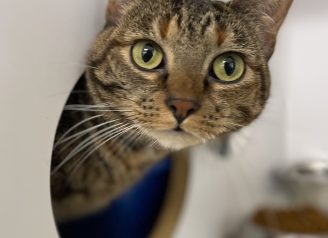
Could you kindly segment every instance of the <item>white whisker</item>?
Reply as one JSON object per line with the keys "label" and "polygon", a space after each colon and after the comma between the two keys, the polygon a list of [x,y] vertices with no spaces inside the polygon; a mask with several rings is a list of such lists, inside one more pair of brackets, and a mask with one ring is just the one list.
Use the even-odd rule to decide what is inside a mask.
{"label": "white whisker", "polygon": [[103,116],[104,115],[95,115],[97,116],[90,117],[78,123],[73,126],[68,130],[58,139],[56,145],[55,143],[54,147],[55,149],[57,145],[60,144],[60,143],[68,134],[81,125],[96,118]]}
{"label": "white whisker", "polygon": [[77,108],[71,107],[65,107],[65,109],[63,110],[70,111],[76,111],[93,112],[130,112],[133,110],[122,110],[114,109],[112,110],[108,109],[104,109],[88,108],[83,108],[75,107]]}
{"label": "white whisker", "polygon": [[110,124],[119,120],[120,119],[114,119],[116,120],[107,121],[103,123],[97,125],[74,134],[66,138],[64,138],[60,140],[55,144],[55,148],[59,145],[64,143],[75,138],[76,139],[71,142],[77,141],[75,140],[78,139],[89,132],[98,128],[105,125]]}
{"label": "white whisker", "polygon": [[[135,131],[134,131],[132,136],[128,139],[128,143],[130,143],[129,145],[132,149],[138,141],[138,140],[141,136],[142,135],[142,131],[137,127]],[[120,151],[121,153],[121,150],[124,148],[121,148]]]}
{"label": "white whisker", "polygon": [[71,111],[102,111],[107,112],[105,111],[114,112],[132,112],[132,110],[130,109],[114,109],[109,105],[105,103],[101,103],[103,104],[93,105],[75,104],[70,104],[65,106],[64,109],[64,110]]}
{"label": "white whisker", "polygon": [[122,123],[118,123],[120,124],[117,124],[107,128],[105,128],[101,130],[89,137],[84,140],[75,147],[65,158],[60,164],[56,166],[56,167],[52,172],[52,174],[54,174],[65,164],[71,159],[78,154],[78,153],[86,148],[93,143],[94,143],[94,138],[98,139],[104,136],[110,130],[114,127],[118,125],[120,125],[120,126],[109,132],[111,133],[115,133],[120,130],[121,130],[122,127],[126,127],[127,126]]}
{"label": "white whisker", "polygon": [[92,153],[93,153],[102,146],[111,140],[112,140],[118,137],[123,134],[127,133],[130,130],[136,127],[136,125],[133,125],[129,126],[122,131],[119,132],[113,135],[109,135],[109,139],[108,136],[104,138],[104,140],[99,143],[95,148],[90,149],[83,154],[81,159],[79,163],[75,166],[74,170],[72,171],[70,176],[77,171],[80,166],[89,158]]}
{"label": "white whisker", "polygon": [[106,108],[109,106],[104,103],[100,103],[102,104],[91,105],[85,104],[69,104],[64,107],[74,107],[89,108],[100,108],[98,107]]}
{"label": "white whisker", "polygon": [[159,145],[159,143],[157,139],[153,139],[155,140],[149,145],[149,147],[153,147],[157,145]]}

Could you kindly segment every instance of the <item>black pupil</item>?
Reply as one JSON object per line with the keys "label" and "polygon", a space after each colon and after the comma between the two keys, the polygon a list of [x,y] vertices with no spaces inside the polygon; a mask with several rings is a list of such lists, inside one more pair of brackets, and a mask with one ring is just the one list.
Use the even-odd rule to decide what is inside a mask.
{"label": "black pupil", "polygon": [[234,73],[236,67],[235,60],[231,57],[229,57],[225,59],[224,62],[224,68],[227,75],[230,76]]}
{"label": "black pupil", "polygon": [[142,58],[145,63],[148,63],[152,58],[154,54],[154,50],[155,50],[153,46],[150,44],[146,44],[144,48],[143,49],[142,54]]}

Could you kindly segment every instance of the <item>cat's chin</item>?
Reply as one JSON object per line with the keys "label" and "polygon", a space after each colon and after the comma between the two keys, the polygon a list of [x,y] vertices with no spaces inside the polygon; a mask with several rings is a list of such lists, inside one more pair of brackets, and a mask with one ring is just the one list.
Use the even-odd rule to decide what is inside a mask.
{"label": "cat's chin", "polygon": [[202,143],[201,139],[189,133],[183,131],[179,131],[170,130],[166,131],[153,131],[149,133],[150,136],[157,140],[160,145],[165,148],[171,150],[179,150]]}

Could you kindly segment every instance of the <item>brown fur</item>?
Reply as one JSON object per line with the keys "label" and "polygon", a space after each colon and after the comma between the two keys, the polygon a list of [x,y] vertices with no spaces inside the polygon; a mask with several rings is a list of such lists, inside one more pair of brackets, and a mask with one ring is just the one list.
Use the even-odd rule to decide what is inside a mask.
{"label": "brown fur", "polygon": [[[269,1],[251,0],[236,0],[225,4],[219,1],[199,0],[143,0],[117,1],[110,2],[108,25],[98,37],[89,54],[89,67],[86,71],[86,81],[81,80],[80,85],[88,94],[72,95],[69,103],[96,105],[106,103],[109,109],[127,109],[132,111],[102,112],[103,116],[82,125],[84,129],[115,118],[126,126],[133,125],[137,127],[121,136],[107,142],[96,151],[71,174],[81,157],[81,153],[77,153],[73,158],[58,169],[59,165],[70,151],[85,139],[101,129],[96,129],[77,141],[73,146],[65,150],[55,149],[53,159],[53,169],[57,170],[52,177],[52,188],[53,206],[56,219],[61,221],[90,213],[103,207],[119,194],[141,177],[148,168],[170,150],[180,149],[200,143],[240,129],[255,120],[262,111],[269,96],[270,78],[267,63],[273,51],[277,32],[287,12],[292,0],[273,0]],[[219,82],[210,75],[210,67],[215,58],[224,52],[235,52],[242,56],[246,65],[246,70],[240,81],[227,84]],[[148,39],[155,42],[162,48],[165,55],[164,66],[156,70],[148,71],[141,70],[132,63],[130,53],[132,45],[139,39]],[[201,106],[179,125],[185,131],[176,133],[177,122],[166,102],[173,98],[193,101]],[[58,137],[77,122],[100,112],[76,112],[66,111],[60,123]],[[138,130],[144,133],[138,137]],[[73,131],[79,132],[81,128]]]}

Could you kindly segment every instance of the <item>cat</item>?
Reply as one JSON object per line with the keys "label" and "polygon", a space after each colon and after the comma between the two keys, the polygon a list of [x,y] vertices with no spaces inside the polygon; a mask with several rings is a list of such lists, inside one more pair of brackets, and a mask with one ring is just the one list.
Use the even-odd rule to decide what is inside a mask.
{"label": "cat", "polygon": [[106,26],[98,36],[89,53],[87,68],[68,101],[59,124],[53,152],[51,180],[51,192],[54,215],[57,223],[85,216],[106,207],[115,198],[136,182],[156,162],[172,151],[178,150],[203,143],[239,130],[254,121],[262,113],[270,94],[270,77],[268,62],[274,51],[277,34],[293,0],[234,0],[227,2],[211,0],[111,0],[108,5]]}

